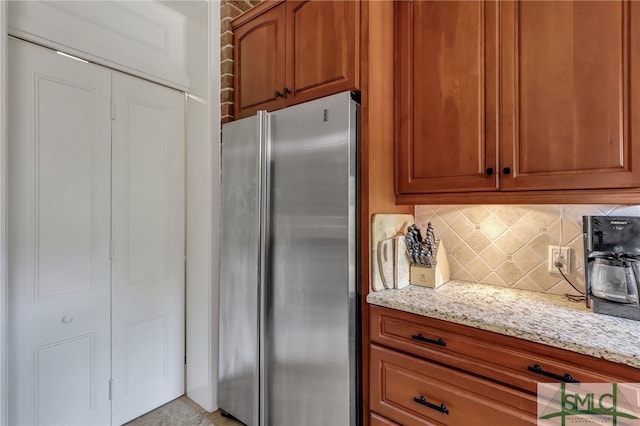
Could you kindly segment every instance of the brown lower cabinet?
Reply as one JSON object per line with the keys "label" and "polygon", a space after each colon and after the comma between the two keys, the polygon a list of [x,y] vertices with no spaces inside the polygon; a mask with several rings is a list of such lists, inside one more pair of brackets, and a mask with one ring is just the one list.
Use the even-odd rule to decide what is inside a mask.
{"label": "brown lower cabinet", "polygon": [[378,415],[372,412],[370,414],[370,426],[398,426],[398,424],[384,417]]}
{"label": "brown lower cabinet", "polygon": [[371,344],[371,409],[397,422],[404,424],[486,425],[489,418],[496,425],[530,425],[535,423],[536,399],[531,395],[424,360]]}
{"label": "brown lower cabinet", "polygon": [[381,425],[533,425],[537,423],[537,383],[559,383],[558,377],[569,378],[585,383],[636,383],[640,381],[640,370],[635,368],[556,348],[470,327],[378,306],[370,306],[369,400],[370,406],[370,425]]}

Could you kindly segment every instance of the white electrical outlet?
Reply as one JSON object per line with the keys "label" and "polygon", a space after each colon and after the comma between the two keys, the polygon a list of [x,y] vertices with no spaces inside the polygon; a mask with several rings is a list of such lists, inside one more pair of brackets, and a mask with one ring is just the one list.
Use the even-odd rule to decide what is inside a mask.
{"label": "white electrical outlet", "polygon": [[567,275],[572,273],[571,266],[571,255],[572,249],[567,246],[548,246],[548,272],[554,274],[560,275],[559,269],[561,269],[564,274]]}

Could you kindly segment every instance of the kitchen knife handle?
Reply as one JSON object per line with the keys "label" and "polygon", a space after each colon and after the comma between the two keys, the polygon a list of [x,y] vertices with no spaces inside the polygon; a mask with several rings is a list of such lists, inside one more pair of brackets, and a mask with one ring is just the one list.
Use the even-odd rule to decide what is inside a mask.
{"label": "kitchen knife handle", "polygon": [[420,396],[419,398],[414,396],[413,401],[417,403],[425,406],[448,415],[449,411],[444,403],[442,403],[439,405],[428,402],[424,396]]}
{"label": "kitchen knife handle", "polygon": [[412,339],[427,343],[433,344],[441,346],[446,347],[446,343],[442,338],[438,338],[437,340],[424,337],[420,332],[419,334],[415,335],[411,335]]}
{"label": "kitchen knife handle", "polygon": [[535,364],[534,366],[527,366],[528,371],[530,371],[548,377],[568,383],[581,383],[574,379],[571,374],[567,373],[561,375],[546,371],[539,365]]}
{"label": "kitchen knife handle", "polygon": [[489,176],[493,174],[494,173],[494,169],[491,167],[490,167],[486,169],[486,174]]}

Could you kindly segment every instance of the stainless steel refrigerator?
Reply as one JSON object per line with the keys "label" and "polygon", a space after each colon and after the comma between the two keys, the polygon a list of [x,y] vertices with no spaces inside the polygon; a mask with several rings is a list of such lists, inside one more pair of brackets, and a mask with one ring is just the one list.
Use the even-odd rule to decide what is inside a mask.
{"label": "stainless steel refrigerator", "polygon": [[222,410],[248,425],[297,426],[345,426],[358,424],[358,387],[356,272],[357,204],[357,153],[359,106],[347,92],[269,113],[259,112],[256,116],[224,124],[222,130],[222,200],[220,274],[219,404]]}

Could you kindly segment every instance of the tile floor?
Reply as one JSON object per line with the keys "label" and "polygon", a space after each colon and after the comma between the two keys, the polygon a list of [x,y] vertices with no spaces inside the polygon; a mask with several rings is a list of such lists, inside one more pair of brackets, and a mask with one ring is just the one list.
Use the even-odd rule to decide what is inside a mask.
{"label": "tile floor", "polygon": [[182,396],[126,424],[125,426],[243,426],[243,424],[234,420],[223,417],[220,410],[210,413],[185,396]]}

